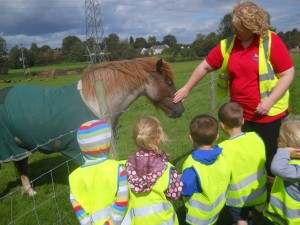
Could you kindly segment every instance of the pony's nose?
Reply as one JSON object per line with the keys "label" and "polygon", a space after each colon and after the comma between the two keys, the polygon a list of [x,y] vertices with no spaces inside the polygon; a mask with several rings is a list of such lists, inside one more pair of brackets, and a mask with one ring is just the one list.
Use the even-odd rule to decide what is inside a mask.
{"label": "pony's nose", "polygon": [[174,107],[172,111],[171,109],[171,113],[170,117],[173,118],[177,118],[181,117],[185,109],[184,108],[182,103],[181,102],[179,103],[174,104]]}

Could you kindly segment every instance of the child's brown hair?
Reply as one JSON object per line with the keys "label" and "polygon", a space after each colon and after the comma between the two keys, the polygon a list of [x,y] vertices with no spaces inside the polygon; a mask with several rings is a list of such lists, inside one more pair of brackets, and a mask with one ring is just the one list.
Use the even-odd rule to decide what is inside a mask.
{"label": "child's brown hair", "polygon": [[218,135],[218,122],[214,117],[204,114],[202,114],[195,117],[194,117],[190,123],[190,134],[193,140],[193,144],[194,150],[198,148],[199,146],[204,145],[212,145],[215,140],[217,139]]}
{"label": "child's brown hair", "polygon": [[227,102],[221,106],[218,112],[218,117],[220,122],[221,122],[229,128],[234,128],[241,127],[243,124],[243,110],[241,106],[237,103],[233,102]]}

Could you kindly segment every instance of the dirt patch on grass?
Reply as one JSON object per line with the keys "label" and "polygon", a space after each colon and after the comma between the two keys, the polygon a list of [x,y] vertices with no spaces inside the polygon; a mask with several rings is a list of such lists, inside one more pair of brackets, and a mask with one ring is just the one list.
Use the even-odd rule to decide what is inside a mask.
{"label": "dirt patch on grass", "polygon": [[41,71],[43,72],[37,74],[36,77],[41,78],[46,78],[51,77],[53,78],[59,76],[67,76],[77,74],[81,74],[83,70],[84,69],[74,69],[70,70],[54,69],[47,69],[49,70]]}

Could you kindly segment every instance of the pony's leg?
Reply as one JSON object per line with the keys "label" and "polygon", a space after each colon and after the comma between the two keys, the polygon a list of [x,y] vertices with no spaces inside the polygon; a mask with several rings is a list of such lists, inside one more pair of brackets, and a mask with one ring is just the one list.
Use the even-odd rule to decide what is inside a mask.
{"label": "pony's leg", "polygon": [[24,195],[34,196],[36,193],[36,191],[34,191],[30,183],[28,176],[28,159],[27,157],[23,159],[18,161],[14,161],[14,164],[20,176],[22,185],[21,192]]}

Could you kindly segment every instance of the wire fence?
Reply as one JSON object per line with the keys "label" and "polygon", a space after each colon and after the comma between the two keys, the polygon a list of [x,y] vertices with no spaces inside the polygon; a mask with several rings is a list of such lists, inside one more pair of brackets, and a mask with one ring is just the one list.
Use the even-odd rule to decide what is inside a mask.
{"label": "wire fence", "polygon": [[[37,192],[37,195],[30,197],[21,195],[21,190],[19,177],[12,163],[3,163],[0,172],[1,181],[0,186],[0,224],[20,224],[24,225],[29,224],[61,224],[65,225],[70,224],[77,224],[77,220],[73,211],[69,198],[69,193],[68,176],[77,166],[72,159],[66,159],[58,153],[51,154],[46,156],[38,152],[33,154],[29,158],[29,172],[32,185]],[[120,118],[117,129],[116,147],[116,151],[112,156],[117,159],[125,159],[136,150],[136,148],[131,137],[131,132],[134,124],[138,116],[149,114],[158,118],[161,122],[166,133],[170,140],[169,144],[164,146],[164,150],[170,154],[170,162],[180,171],[184,160],[190,152],[191,148],[191,144],[188,137],[189,133],[188,127],[191,120],[194,116],[204,113],[216,116],[216,108],[229,99],[215,99],[215,88],[216,84],[213,72],[192,90],[187,99],[184,101],[185,111],[181,118],[173,119],[168,118],[163,112],[157,110],[147,101],[143,97],[139,99],[124,112]],[[42,145],[37,142],[37,146]],[[81,157],[80,155],[75,157]]]}

